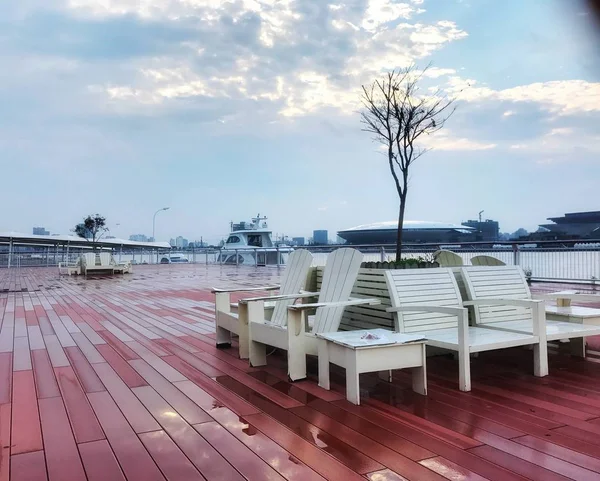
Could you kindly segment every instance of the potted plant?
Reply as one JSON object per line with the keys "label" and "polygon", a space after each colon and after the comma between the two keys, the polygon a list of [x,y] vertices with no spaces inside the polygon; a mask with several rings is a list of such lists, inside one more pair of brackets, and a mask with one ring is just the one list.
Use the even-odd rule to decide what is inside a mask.
{"label": "potted plant", "polygon": [[406,258],[402,258],[399,260],[380,262],[363,262],[361,267],[375,269],[403,269],[426,268],[439,267],[439,264],[433,260],[433,256],[429,255],[424,257],[423,256]]}

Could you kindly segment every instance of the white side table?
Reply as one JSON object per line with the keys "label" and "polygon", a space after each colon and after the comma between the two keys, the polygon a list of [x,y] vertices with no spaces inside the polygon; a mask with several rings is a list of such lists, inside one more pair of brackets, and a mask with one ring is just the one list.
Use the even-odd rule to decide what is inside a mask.
{"label": "white side table", "polygon": [[[583,307],[579,306],[561,306],[546,306],[546,319],[552,320],[590,325],[600,326],[600,309],[596,308]],[[569,342],[571,354],[580,357],[585,357],[586,351],[586,337],[580,338],[572,338]]]}
{"label": "white side table", "polygon": [[[383,371],[390,371],[394,369],[412,368],[413,390],[421,395],[427,395],[426,367],[426,354],[425,339],[421,336],[393,332],[383,329],[372,329],[340,332],[322,333],[315,334],[318,338],[319,386],[325,389],[330,389],[329,362],[346,369],[346,392],[348,401],[356,405],[360,405],[359,377],[360,373]],[[380,339],[372,340],[360,339],[367,332],[377,335]]]}

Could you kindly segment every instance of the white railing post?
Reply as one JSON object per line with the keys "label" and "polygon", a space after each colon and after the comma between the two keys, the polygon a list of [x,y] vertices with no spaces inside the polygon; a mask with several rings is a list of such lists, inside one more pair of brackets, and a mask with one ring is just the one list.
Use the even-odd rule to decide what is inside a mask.
{"label": "white railing post", "polygon": [[385,262],[385,258],[386,254],[385,251],[385,247],[383,246],[381,246],[380,251],[380,260],[381,262]]}
{"label": "white railing post", "polygon": [[13,243],[12,238],[9,241],[9,246],[8,259],[7,266],[10,270],[11,267],[12,261],[12,259]]}

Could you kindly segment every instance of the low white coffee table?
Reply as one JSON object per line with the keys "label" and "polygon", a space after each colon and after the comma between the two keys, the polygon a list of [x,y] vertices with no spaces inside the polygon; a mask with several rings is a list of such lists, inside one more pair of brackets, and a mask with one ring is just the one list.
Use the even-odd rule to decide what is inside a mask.
{"label": "low white coffee table", "polygon": [[[588,302],[598,302],[600,299],[600,295],[584,293],[572,290],[567,290],[549,293],[540,296],[544,299],[556,299],[556,306],[546,306],[546,319],[551,320],[576,323],[580,324],[600,326],[600,309],[580,306],[574,306],[571,304],[572,300],[583,303]],[[586,353],[586,337],[570,339],[569,346],[571,354],[580,357],[585,357]]]}
{"label": "low white coffee table", "polygon": [[[348,401],[356,405],[360,405],[359,377],[360,373],[383,371],[390,371],[394,369],[413,368],[413,391],[423,395],[427,395],[426,364],[426,340],[421,337],[408,334],[396,333],[383,329],[372,329],[315,334],[319,339],[318,351],[319,373],[319,387],[330,390],[330,362],[346,369],[346,392]],[[361,338],[367,332],[377,336],[381,339],[366,340]]]}

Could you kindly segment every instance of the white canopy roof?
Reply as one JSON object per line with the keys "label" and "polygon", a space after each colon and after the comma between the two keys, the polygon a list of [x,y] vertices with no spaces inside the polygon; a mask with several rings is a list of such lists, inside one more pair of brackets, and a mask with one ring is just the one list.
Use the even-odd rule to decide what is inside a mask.
{"label": "white canopy roof", "polygon": [[[21,242],[31,241],[33,243],[40,244],[46,241],[50,244],[56,244],[75,243],[79,244],[87,242],[86,240],[77,236],[71,235],[39,235],[27,234],[16,232],[0,232],[0,240],[8,240],[12,239]],[[168,242],[142,242],[113,238],[101,238],[98,242],[104,245],[108,245],[113,244],[117,246],[139,247],[168,249],[172,248]]]}

